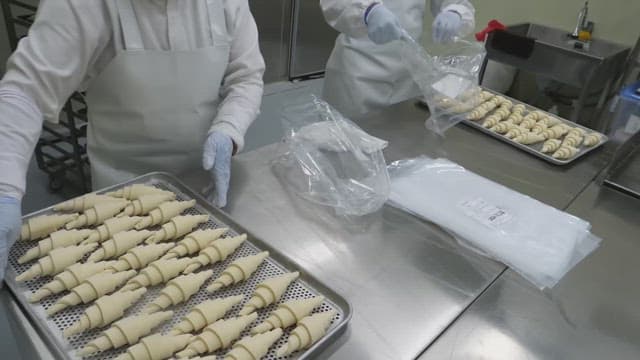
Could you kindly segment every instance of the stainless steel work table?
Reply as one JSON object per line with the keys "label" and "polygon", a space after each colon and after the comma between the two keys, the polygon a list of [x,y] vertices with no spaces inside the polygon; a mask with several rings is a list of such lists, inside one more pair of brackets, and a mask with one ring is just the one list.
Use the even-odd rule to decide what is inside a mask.
{"label": "stainless steel work table", "polygon": [[[504,270],[504,266],[467,252],[458,246],[452,238],[434,226],[393,208],[385,207],[379,217],[374,217],[366,228],[354,229],[337,220],[318,215],[284,189],[271,170],[270,163],[276,155],[277,144],[235,157],[228,212],[241,224],[292,258],[323,281],[330,284],[352,302],[354,314],[349,331],[324,354],[337,359],[408,359],[417,357]],[[356,122],[367,131],[391,142],[385,153],[388,161],[422,155],[445,156],[487,177],[560,208],[566,207],[592,180],[605,163],[604,151],[600,151],[566,168],[550,165],[469,128],[461,126],[450,130],[443,141],[430,134],[424,128],[425,111],[408,102]],[[197,188],[204,185],[192,179],[185,180]]]}
{"label": "stainless steel work table", "polygon": [[546,360],[574,360],[598,359],[635,360],[640,359],[640,288],[637,283],[640,272],[640,201],[609,188],[599,186],[594,183],[569,207],[568,211],[591,222],[594,233],[603,238],[601,247],[566,276],[547,296],[539,292],[509,270],[484,293],[425,353],[421,360],[439,359]]}
{"label": "stainless steel work table", "polygon": [[[276,153],[277,144],[235,156],[229,206],[225,209],[241,224],[277,248],[316,276],[342,293],[353,305],[354,315],[348,331],[321,356],[339,359],[409,359],[420,355],[504,270],[504,266],[471,253],[459,247],[451,237],[433,225],[390,207],[385,207],[381,213],[368,219],[366,227],[352,226],[326,216],[320,216],[287,192],[271,172],[270,163]],[[450,130],[444,140],[424,130],[425,111],[409,101],[357,122],[367,131],[391,142],[385,153],[388,161],[421,155],[445,156],[480,174],[561,209],[566,207],[589,184],[606,162],[606,150],[600,150],[568,167],[558,167],[544,162],[465,126],[459,126]],[[197,190],[201,187],[206,177],[201,174],[190,174],[181,178]],[[15,331],[15,337],[25,336],[20,329],[2,329],[7,332]],[[12,311],[3,304],[1,311]]]}

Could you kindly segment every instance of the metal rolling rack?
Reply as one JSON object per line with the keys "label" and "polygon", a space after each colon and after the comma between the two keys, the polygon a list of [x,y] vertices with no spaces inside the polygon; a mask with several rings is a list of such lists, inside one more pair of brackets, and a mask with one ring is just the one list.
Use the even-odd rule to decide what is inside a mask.
{"label": "metal rolling rack", "polygon": [[[88,160],[86,149],[86,129],[87,125],[86,104],[81,93],[74,93],[65,105],[60,115],[58,124],[44,123],[41,137],[37,144],[35,151],[36,160],[39,168],[49,175],[49,186],[51,191],[58,191],[68,184],[78,190],[84,192],[90,191]],[[25,36],[28,29],[32,25],[37,8],[38,0],[0,0],[10,44],[12,50],[16,49],[19,39]]]}

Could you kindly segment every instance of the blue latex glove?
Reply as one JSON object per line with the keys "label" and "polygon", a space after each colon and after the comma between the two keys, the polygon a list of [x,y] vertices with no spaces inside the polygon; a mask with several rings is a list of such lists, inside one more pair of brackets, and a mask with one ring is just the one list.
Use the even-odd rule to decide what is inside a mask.
{"label": "blue latex glove", "polygon": [[403,33],[403,29],[400,24],[399,19],[386,7],[382,4],[377,4],[372,8],[371,8],[366,16],[365,23],[367,24],[368,36],[375,44],[384,44],[401,38]]}
{"label": "blue latex glove", "polygon": [[224,207],[227,203],[227,195],[229,187],[231,169],[230,168],[233,151],[233,140],[227,135],[221,132],[213,131],[208,137],[204,145],[203,160],[203,168],[211,173],[212,184],[204,190],[208,200],[218,207]]}
{"label": "blue latex glove", "polygon": [[454,11],[443,11],[437,15],[433,23],[433,38],[436,43],[447,43],[453,41],[456,36],[458,36],[462,28],[462,19],[461,15]]}
{"label": "blue latex glove", "polygon": [[2,287],[2,280],[4,279],[7,263],[9,250],[14,243],[18,238],[21,226],[21,214],[20,201],[14,198],[5,196],[0,196],[0,287]]}

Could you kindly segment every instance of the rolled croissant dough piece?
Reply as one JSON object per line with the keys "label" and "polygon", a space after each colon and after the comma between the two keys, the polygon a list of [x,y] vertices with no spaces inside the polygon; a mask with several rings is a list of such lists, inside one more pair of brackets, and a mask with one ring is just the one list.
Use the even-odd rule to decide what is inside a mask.
{"label": "rolled croissant dough piece", "polygon": [[173,311],[166,311],[152,314],[146,314],[128,317],[117,321],[108,329],[104,331],[101,335],[87,344],[77,354],[83,357],[107,350],[137,343],[140,338],[149,334],[154,328],[167,321],[173,317]]}

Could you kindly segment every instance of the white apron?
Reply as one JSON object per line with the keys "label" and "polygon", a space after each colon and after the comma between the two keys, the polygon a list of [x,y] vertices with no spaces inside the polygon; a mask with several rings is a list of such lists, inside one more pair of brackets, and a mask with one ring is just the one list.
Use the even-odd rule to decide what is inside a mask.
{"label": "white apron", "polygon": [[193,50],[179,51],[145,50],[137,20],[130,0],[116,0],[125,46],[91,84],[87,92],[89,126],[88,131],[88,152],[91,165],[93,188],[98,189],[115,184],[148,172],[163,171],[179,174],[200,168],[204,141],[216,114],[219,101],[219,91],[228,62],[230,48],[222,0],[207,0],[211,32],[211,46]]}
{"label": "white apron", "polygon": [[[405,66],[400,55],[400,42],[396,41],[382,45],[377,45],[367,38],[355,39],[342,34],[337,39],[334,49],[327,63],[323,93],[323,98],[347,117],[357,117],[372,111],[379,110],[389,105],[394,104],[419,95],[419,90]],[[425,0],[385,0],[384,5],[399,18],[401,24],[415,40],[421,37],[425,4]]]}

